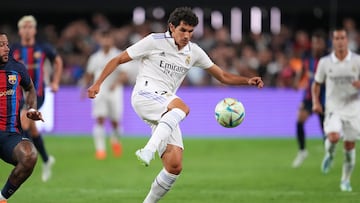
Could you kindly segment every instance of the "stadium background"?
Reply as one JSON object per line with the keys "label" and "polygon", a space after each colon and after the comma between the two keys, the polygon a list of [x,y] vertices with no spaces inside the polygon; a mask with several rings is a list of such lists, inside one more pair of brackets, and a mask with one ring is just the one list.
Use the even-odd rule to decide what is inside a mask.
{"label": "stadium background", "polygon": [[[359,15],[357,9],[358,1],[314,0],[290,1],[286,0],[270,1],[263,0],[221,1],[159,1],[79,0],[73,1],[67,0],[57,1],[35,0],[30,1],[14,0],[1,2],[0,30],[8,31],[11,40],[18,40],[16,25],[19,18],[24,15],[33,14],[39,21],[39,38],[54,43],[66,61],[60,92],[55,95],[47,94],[47,109],[43,113],[50,113],[43,128],[50,132],[44,133],[47,147],[56,160],[51,181],[44,184],[41,180],[41,164],[39,160],[31,177],[9,201],[15,203],[33,202],[46,203],[60,203],[115,202],[140,203],[148,191],[150,184],[161,167],[161,159],[156,158],[150,167],[145,168],[139,164],[134,155],[135,151],[146,143],[149,130],[135,115],[129,104],[128,95],[125,101],[125,130],[128,134],[122,139],[124,153],[120,159],[109,156],[106,160],[100,161],[94,159],[93,141],[91,137],[92,121],[90,114],[90,99],[80,99],[80,89],[76,85],[84,67],[76,62],[85,60],[88,53],[84,54],[78,49],[71,49],[75,42],[68,39],[64,46],[63,34],[71,30],[87,34],[84,39],[87,43],[96,27],[92,21],[94,14],[103,13],[119,31],[122,35],[127,36],[127,28],[132,19],[133,8],[140,6],[146,9],[147,16],[152,23],[157,22],[152,16],[154,10],[159,7],[164,8],[167,14],[176,6],[187,5],[205,9],[207,25],[211,11],[221,11],[224,15],[225,24],[229,24],[229,12],[232,7],[239,7],[243,12],[244,41],[250,40],[249,15],[251,7],[256,6],[263,12],[264,33],[269,34],[268,13],[273,7],[278,7],[282,14],[281,21],[291,30],[290,47],[285,53],[291,54],[295,44],[295,34],[299,30],[304,30],[308,34],[319,28],[326,31],[334,24],[341,24],[343,19],[350,17],[355,22],[359,22]],[[265,89],[223,87],[206,79],[206,84],[191,84],[189,79],[185,81],[184,87],[179,90],[179,95],[185,98],[192,110],[190,116],[182,123],[185,136],[184,171],[175,186],[162,202],[181,203],[237,203],[241,202],[260,203],[358,203],[360,183],[355,169],[352,181],[353,192],[349,193],[340,192],[338,185],[342,166],[342,147],[338,146],[337,156],[331,172],[326,176],[320,173],[320,164],[323,157],[323,148],[315,116],[306,124],[307,132],[316,139],[306,140],[310,156],[300,168],[291,169],[291,163],[297,151],[295,136],[295,119],[302,92],[286,86],[289,78],[281,78],[274,83],[265,75],[267,85]],[[218,99],[227,96],[237,97],[245,103],[247,115],[243,124],[236,129],[225,129],[216,124],[213,115],[213,107]],[[0,177],[4,182],[12,167],[4,162],[0,162]],[[215,61],[223,63],[213,54],[214,50],[209,50]],[[90,26],[90,32],[83,23],[79,23],[79,19],[83,20]],[[129,95],[132,86],[128,86],[125,93]],[[129,29],[134,33],[138,33],[139,29]],[[221,139],[225,137],[246,139]],[[120,43],[122,49],[127,43]],[[77,39],[85,36],[75,35]],[[75,30],[73,25],[81,27]],[[240,49],[245,47],[237,44]],[[243,56],[238,53],[237,57]]]}
{"label": "stadium background", "polygon": [[[310,1],[290,1],[282,0],[274,2],[270,1],[223,1],[220,6],[218,1],[169,1],[162,3],[155,1],[131,1],[125,3],[113,0],[105,1],[71,1],[67,0],[59,1],[47,1],[43,0],[27,1],[14,0],[5,3],[2,7],[2,17],[0,21],[1,28],[11,33],[10,41],[18,40],[16,33],[16,22],[22,15],[33,14],[38,20],[39,39],[57,44],[56,39],[61,40],[60,34],[75,21],[82,21],[87,23],[90,29],[98,29],[94,23],[94,15],[99,13],[105,16],[113,27],[119,28],[132,24],[134,8],[141,8],[145,10],[146,19],[155,24],[159,22],[164,23],[169,13],[174,7],[186,5],[204,10],[204,24],[210,24],[213,12],[220,12],[223,16],[223,23],[225,27],[230,25],[230,10],[236,7],[242,11],[242,24],[243,40],[251,34],[250,24],[251,18],[250,10],[254,7],[261,9],[262,33],[270,33],[270,12],[272,8],[277,8],[281,13],[281,24],[286,25],[294,34],[300,29],[310,35],[313,30],[321,29],[327,32],[331,27],[342,24],[344,19],[350,18],[356,23],[359,19],[359,15],[354,5],[356,1],[339,1],[335,0],[327,1],[316,0]],[[295,132],[295,125],[296,111],[301,98],[302,90],[295,90],[285,85],[273,84],[260,91],[243,88],[232,88],[220,87],[213,83],[205,85],[191,85],[178,92],[189,102],[192,112],[188,119],[183,122],[185,136],[214,136],[218,135],[232,137],[243,136],[283,137],[293,136]],[[77,84],[83,72],[86,59],[86,53],[80,58],[67,57],[73,53],[62,50],[66,66],[61,90],[58,94],[47,97],[47,103],[45,112],[48,121],[42,125],[44,131],[57,134],[77,134],[90,135],[93,123],[90,112],[90,100],[80,100],[80,91]],[[219,99],[224,97],[235,97],[244,102],[247,112],[246,120],[240,127],[233,129],[226,129],[216,125],[213,114],[213,108]],[[130,136],[149,134],[148,128],[136,116],[130,106],[129,97],[131,89],[131,83],[126,90],[124,129],[124,134]],[[306,130],[311,137],[319,137],[320,130],[315,116],[306,125]],[[55,31],[58,36],[54,39],[48,34],[47,30]],[[125,48],[130,43],[120,43],[121,48]],[[84,61],[81,65],[71,61]],[[157,17],[158,12],[164,12],[161,17]],[[290,38],[295,41],[295,34]],[[191,99],[194,95],[196,99]]]}

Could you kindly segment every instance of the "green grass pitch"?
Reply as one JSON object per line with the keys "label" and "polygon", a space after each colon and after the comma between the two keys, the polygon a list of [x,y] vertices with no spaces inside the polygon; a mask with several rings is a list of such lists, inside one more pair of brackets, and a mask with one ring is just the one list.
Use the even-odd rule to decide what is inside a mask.
{"label": "green grass pitch", "polygon": [[[165,197],[161,202],[176,203],[322,203],[351,203],[360,202],[360,169],[355,168],[352,179],[353,192],[349,193],[339,192],[339,181],[341,173],[342,153],[342,146],[339,146],[333,167],[329,174],[323,175],[320,171],[320,164],[323,154],[322,140],[318,139],[308,140],[309,157],[300,168],[296,169],[291,168],[291,163],[297,152],[295,139],[222,139],[184,138],[185,146],[183,172],[171,191]],[[123,141],[123,156],[117,159],[111,156],[110,150],[106,160],[98,161],[94,159],[94,150],[91,136],[50,136],[45,136],[45,141],[49,152],[56,157],[52,179],[46,183],[41,182],[40,176],[42,164],[40,158],[32,175],[13,196],[8,203],[87,203],[91,202],[114,203],[141,203],[148,191],[152,181],[161,168],[161,162],[157,156],[148,168],[139,164],[134,154],[135,150],[143,146],[148,139],[144,137],[133,138],[124,136]],[[0,166],[0,185],[4,183],[12,167],[1,161]]]}

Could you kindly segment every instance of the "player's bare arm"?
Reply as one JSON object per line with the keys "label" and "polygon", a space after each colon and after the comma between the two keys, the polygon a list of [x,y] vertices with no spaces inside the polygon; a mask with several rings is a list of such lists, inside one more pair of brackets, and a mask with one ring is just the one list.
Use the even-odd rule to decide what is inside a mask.
{"label": "player's bare arm", "polygon": [[224,71],[218,66],[214,64],[213,66],[208,69],[207,68],[207,72],[213,76],[222,83],[224,84],[231,85],[247,85],[258,86],[256,87],[261,88],[265,85],[260,77],[255,77],[249,78],[237,75]]}
{"label": "player's bare arm", "polygon": [[37,121],[35,120],[40,120],[44,122],[41,112],[35,109],[37,109],[37,98],[35,88],[32,82],[31,82],[29,86],[25,89],[25,93],[26,99],[25,98],[26,103],[26,107],[28,108],[26,115],[28,118]]}
{"label": "player's bare arm", "polygon": [[321,84],[315,81],[316,82],[313,82],[311,89],[313,97],[312,96],[313,108],[312,110],[317,113],[323,113],[323,109],[319,99],[320,93],[320,91],[321,87],[320,89]]}
{"label": "player's bare arm", "polygon": [[55,57],[54,66],[54,75],[53,79],[51,83],[51,91],[53,92],[57,92],[59,90],[59,86],[61,79],[63,68],[63,61],[62,59],[59,55]]}
{"label": "player's bare arm", "polygon": [[356,89],[360,89],[360,80],[356,80],[358,81],[353,81],[352,84],[352,86],[356,88]]}
{"label": "player's bare arm", "polygon": [[88,88],[88,97],[91,98],[95,98],[97,93],[98,93],[101,85],[104,80],[116,69],[118,65],[125,63],[132,60],[128,54],[127,51],[124,51],[121,53],[116,57],[115,57],[108,62],[105,67],[100,76],[95,82],[93,85]]}

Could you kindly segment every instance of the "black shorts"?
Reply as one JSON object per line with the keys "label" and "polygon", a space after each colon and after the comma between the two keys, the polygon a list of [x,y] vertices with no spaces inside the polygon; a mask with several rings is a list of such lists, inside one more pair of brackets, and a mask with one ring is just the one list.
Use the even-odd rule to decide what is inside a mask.
{"label": "black shorts", "polygon": [[14,132],[0,132],[0,158],[4,160],[6,162],[10,164],[14,165],[18,164],[16,160],[13,160],[13,152],[18,143],[25,140],[33,142],[31,140],[22,134]]}
{"label": "black shorts", "polygon": [[312,106],[312,101],[307,99],[305,99],[302,101],[303,109],[305,110],[310,114],[312,114],[313,110],[312,112],[312,108],[313,104]]}

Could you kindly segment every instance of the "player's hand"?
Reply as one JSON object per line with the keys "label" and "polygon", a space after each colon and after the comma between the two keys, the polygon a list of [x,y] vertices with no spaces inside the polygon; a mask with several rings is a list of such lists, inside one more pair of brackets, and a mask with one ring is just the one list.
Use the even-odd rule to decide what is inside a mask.
{"label": "player's hand", "polygon": [[312,108],[313,112],[320,114],[323,114],[323,110],[322,105],[318,102],[313,102],[313,107]]}
{"label": "player's hand", "polygon": [[99,89],[100,89],[98,85],[94,84],[95,85],[90,86],[87,91],[88,93],[88,97],[91,98],[95,98],[96,96],[97,93],[98,95]]}
{"label": "player's hand", "polygon": [[58,83],[54,83],[54,82],[50,84],[51,91],[53,92],[57,92],[59,89],[59,84]]}
{"label": "player's hand", "polygon": [[358,89],[360,89],[360,82],[358,79],[357,81],[353,81],[352,84],[352,86]]}
{"label": "player's hand", "polygon": [[264,84],[261,78],[259,77],[253,77],[249,79],[248,82],[249,85],[253,85],[259,87],[257,88],[261,88],[265,85]]}
{"label": "player's hand", "polygon": [[38,111],[32,108],[28,110],[26,114],[26,115],[29,119],[36,120],[34,121],[40,120],[44,122],[44,120],[42,116],[41,112]]}

